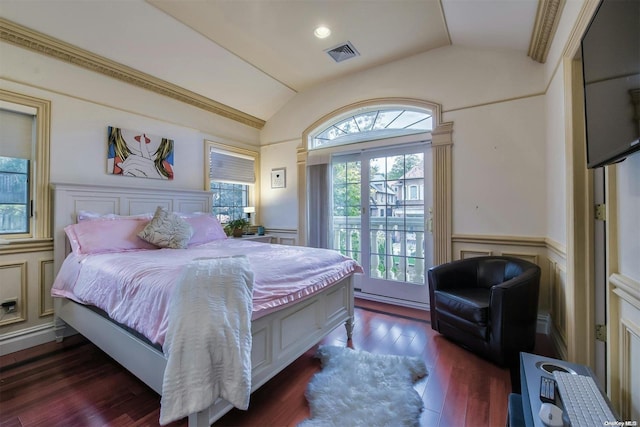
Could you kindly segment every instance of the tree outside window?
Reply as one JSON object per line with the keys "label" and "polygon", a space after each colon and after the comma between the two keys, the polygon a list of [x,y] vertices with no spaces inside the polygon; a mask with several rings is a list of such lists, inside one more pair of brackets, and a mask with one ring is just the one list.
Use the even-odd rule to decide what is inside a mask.
{"label": "tree outside window", "polygon": [[29,160],[16,158],[4,157],[0,156],[0,234],[4,234],[29,233]]}
{"label": "tree outside window", "polygon": [[235,219],[246,217],[242,208],[249,206],[249,185],[241,184],[228,183],[216,181],[211,181],[211,185],[210,189],[213,194],[213,199],[212,212],[218,219],[223,224]]}

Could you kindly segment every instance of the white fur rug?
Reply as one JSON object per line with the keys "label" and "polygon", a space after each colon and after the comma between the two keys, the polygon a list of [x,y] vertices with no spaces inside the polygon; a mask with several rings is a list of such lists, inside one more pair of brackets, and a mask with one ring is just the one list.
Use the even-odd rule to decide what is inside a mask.
{"label": "white fur rug", "polygon": [[361,426],[371,427],[378,426],[418,426],[421,413],[423,409],[423,401],[412,385],[419,379],[427,375],[425,363],[418,358],[399,356],[374,354],[342,347],[330,346],[320,346],[316,355],[322,361],[322,371],[316,374],[309,383],[305,394],[310,406],[311,417],[298,425],[298,427]]}

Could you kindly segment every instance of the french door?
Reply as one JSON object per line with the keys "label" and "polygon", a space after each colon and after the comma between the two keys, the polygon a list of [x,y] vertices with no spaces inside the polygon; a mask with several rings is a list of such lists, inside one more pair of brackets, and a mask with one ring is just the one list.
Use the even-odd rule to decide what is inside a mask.
{"label": "french door", "polygon": [[332,206],[331,213],[332,247],[360,262],[365,271],[360,284],[361,293],[422,305],[428,302],[426,270],[432,266],[433,242],[430,228],[431,220],[430,212],[432,188],[431,175],[431,152],[427,143],[400,148],[371,150],[353,154],[334,156],[332,160]]}

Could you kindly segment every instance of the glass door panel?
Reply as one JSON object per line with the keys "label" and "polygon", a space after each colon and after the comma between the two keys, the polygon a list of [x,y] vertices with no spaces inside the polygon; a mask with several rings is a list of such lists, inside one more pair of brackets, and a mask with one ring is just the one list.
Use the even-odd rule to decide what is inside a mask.
{"label": "glass door panel", "polygon": [[361,161],[345,159],[332,162],[332,192],[333,196],[332,213],[333,247],[342,253],[362,263],[361,249]]}
{"label": "glass door panel", "polygon": [[[425,226],[428,216],[424,214],[430,200],[430,180],[425,178],[425,170],[430,171],[430,157],[425,155],[426,147],[418,147],[361,153],[356,155],[336,157],[333,161],[333,214],[334,248],[358,260],[363,266],[366,273],[362,280],[362,292],[391,298],[427,303],[426,270],[432,265],[428,254],[432,254],[430,233]],[[361,168],[368,168],[368,173],[362,173]]]}

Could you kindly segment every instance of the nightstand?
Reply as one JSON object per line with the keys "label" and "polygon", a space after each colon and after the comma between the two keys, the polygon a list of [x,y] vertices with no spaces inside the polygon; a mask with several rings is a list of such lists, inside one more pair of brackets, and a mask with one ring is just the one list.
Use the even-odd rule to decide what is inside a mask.
{"label": "nightstand", "polygon": [[271,243],[272,236],[267,234],[263,235],[254,234],[250,235],[242,235],[242,239],[250,240],[255,241],[267,243]]}

